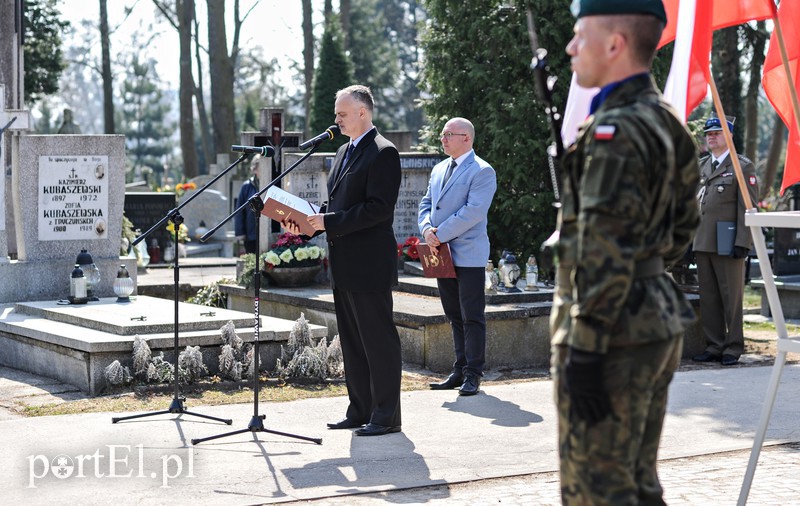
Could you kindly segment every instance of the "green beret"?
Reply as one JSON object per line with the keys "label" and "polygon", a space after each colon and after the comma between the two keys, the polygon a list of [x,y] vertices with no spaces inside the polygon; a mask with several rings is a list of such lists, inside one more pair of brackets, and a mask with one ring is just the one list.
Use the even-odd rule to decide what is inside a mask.
{"label": "green beret", "polygon": [[598,15],[644,14],[653,15],[665,24],[668,22],[662,0],[573,0],[571,7],[571,11],[576,18],[580,18],[585,16]]}

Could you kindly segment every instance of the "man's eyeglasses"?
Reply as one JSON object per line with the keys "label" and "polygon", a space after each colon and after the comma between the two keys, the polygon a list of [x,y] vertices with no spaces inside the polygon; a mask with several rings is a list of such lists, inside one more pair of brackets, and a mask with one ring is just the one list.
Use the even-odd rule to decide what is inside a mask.
{"label": "man's eyeglasses", "polygon": [[446,132],[441,134],[440,138],[444,138],[450,140],[451,140],[453,136],[467,136],[467,134],[461,133]]}

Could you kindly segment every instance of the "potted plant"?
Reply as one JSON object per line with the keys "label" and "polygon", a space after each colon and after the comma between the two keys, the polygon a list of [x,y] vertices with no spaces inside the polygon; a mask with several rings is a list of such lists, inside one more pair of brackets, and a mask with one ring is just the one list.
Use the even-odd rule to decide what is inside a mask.
{"label": "potted plant", "polygon": [[[312,283],[322,267],[325,256],[325,250],[308,242],[301,237],[287,232],[280,235],[268,251],[260,255],[259,269],[262,274],[272,283],[278,286],[290,287],[295,286],[304,286]],[[239,283],[245,286],[252,286],[252,281],[256,268],[254,254],[243,255],[244,263],[242,274],[239,278]]]}

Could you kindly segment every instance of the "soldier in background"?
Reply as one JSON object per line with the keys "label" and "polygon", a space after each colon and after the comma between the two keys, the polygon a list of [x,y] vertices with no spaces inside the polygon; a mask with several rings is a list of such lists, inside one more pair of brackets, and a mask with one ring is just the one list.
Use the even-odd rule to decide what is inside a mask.
{"label": "soldier in background", "polygon": [[699,173],[696,142],[657,89],[649,71],[667,17],[661,0],[574,0],[573,11],[577,18],[574,37],[566,47],[579,85],[601,88],[575,141],[563,158],[563,196],[559,218],[558,269],[551,324],[553,351],[552,368],[558,412],[561,491],[563,504],[663,504],[663,493],[656,471],[657,451],[666,408],[668,386],[680,361],[684,330],[696,318],[690,304],[664,269],[679,259],[690,244],[699,219],[696,195]]}
{"label": "soldier in background", "polygon": [[[711,118],[705,122],[704,130],[710,155],[700,161],[701,177],[698,195],[701,214],[700,224],[694,242],[694,249],[699,281],[700,311],[703,332],[707,342],[707,348],[702,354],[694,356],[693,360],[699,362],[720,362],[724,366],[735,365],[744,350],[743,319],[743,303],[745,260],[752,245],[751,230],[743,223],[746,209],[739,189],[729,151],[723,136],[720,118]],[[754,164],[744,156],[738,155],[751,203],[757,200],[757,183]],[[727,121],[729,131],[733,132],[733,122]]]}

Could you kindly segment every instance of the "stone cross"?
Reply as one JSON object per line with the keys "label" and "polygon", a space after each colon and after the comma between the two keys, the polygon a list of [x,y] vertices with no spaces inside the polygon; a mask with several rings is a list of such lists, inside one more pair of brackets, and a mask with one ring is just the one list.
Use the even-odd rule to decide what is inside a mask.
{"label": "stone cross", "polygon": [[[26,130],[30,128],[30,113],[26,110],[5,109],[5,86],[0,83],[0,166],[2,169],[0,172],[0,262],[8,262],[8,251],[5,210],[6,209],[5,172],[5,162],[6,158],[3,149],[6,145],[5,140],[5,132],[8,131],[10,135],[12,132]],[[10,144],[12,153],[12,167],[15,163],[16,139],[12,139]]]}

